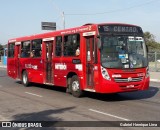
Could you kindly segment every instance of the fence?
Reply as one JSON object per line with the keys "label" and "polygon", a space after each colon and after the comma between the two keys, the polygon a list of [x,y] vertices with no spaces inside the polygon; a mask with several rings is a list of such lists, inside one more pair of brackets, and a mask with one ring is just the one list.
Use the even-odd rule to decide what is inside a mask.
{"label": "fence", "polygon": [[149,65],[150,71],[154,71],[158,72],[159,71],[160,73],[160,52],[153,52],[151,53],[152,52],[148,53]]}

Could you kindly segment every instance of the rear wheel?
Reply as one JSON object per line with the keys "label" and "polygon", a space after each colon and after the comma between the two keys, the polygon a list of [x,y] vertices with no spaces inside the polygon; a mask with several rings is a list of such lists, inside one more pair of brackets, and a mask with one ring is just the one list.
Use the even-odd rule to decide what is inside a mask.
{"label": "rear wheel", "polygon": [[71,78],[68,78],[67,80],[67,84],[66,93],[72,94],[71,93],[71,86],[69,85],[71,85],[70,81],[71,83]]}
{"label": "rear wheel", "polygon": [[29,84],[28,75],[26,71],[25,70],[22,74],[22,82],[25,87],[29,86]]}
{"label": "rear wheel", "polygon": [[74,97],[81,97],[83,95],[83,91],[81,89],[79,80],[78,76],[74,75],[71,79],[70,85],[71,89],[71,92]]}

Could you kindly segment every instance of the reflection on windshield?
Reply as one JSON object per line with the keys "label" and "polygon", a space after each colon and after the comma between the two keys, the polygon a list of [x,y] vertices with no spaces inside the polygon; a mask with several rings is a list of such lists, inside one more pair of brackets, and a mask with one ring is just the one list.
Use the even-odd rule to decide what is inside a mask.
{"label": "reflection on windshield", "polygon": [[106,36],[104,35],[102,36],[101,37],[102,46],[101,51],[101,62],[103,67],[112,68],[140,68],[145,67],[148,65],[147,62],[147,58],[146,47],[144,41],[142,37],[124,36]]}

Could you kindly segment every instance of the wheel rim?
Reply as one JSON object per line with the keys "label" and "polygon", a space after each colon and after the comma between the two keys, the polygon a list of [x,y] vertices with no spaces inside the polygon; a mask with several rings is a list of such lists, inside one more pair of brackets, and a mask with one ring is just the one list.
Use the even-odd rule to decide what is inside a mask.
{"label": "wheel rim", "polygon": [[74,81],[72,84],[72,90],[74,91],[78,91],[79,89],[79,82],[78,81]]}
{"label": "wheel rim", "polygon": [[26,84],[27,82],[27,77],[25,73],[23,76],[23,83]]}

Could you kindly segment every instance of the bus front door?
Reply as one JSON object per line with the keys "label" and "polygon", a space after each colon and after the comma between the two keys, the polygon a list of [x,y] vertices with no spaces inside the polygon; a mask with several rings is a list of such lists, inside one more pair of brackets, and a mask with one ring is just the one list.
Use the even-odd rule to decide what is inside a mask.
{"label": "bus front door", "polygon": [[86,72],[87,74],[86,73],[87,88],[89,89],[93,89],[94,87],[94,36],[89,36],[91,37],[86,37]]}
{"label": "bus front door", "polygon": [[45,44],[45,66],[44,64],[45,68],[45,83],[48,84],[53,84],[54,80],[53,82],[53,73],[52,62],[53,48],[53,41],[46,41]]}

